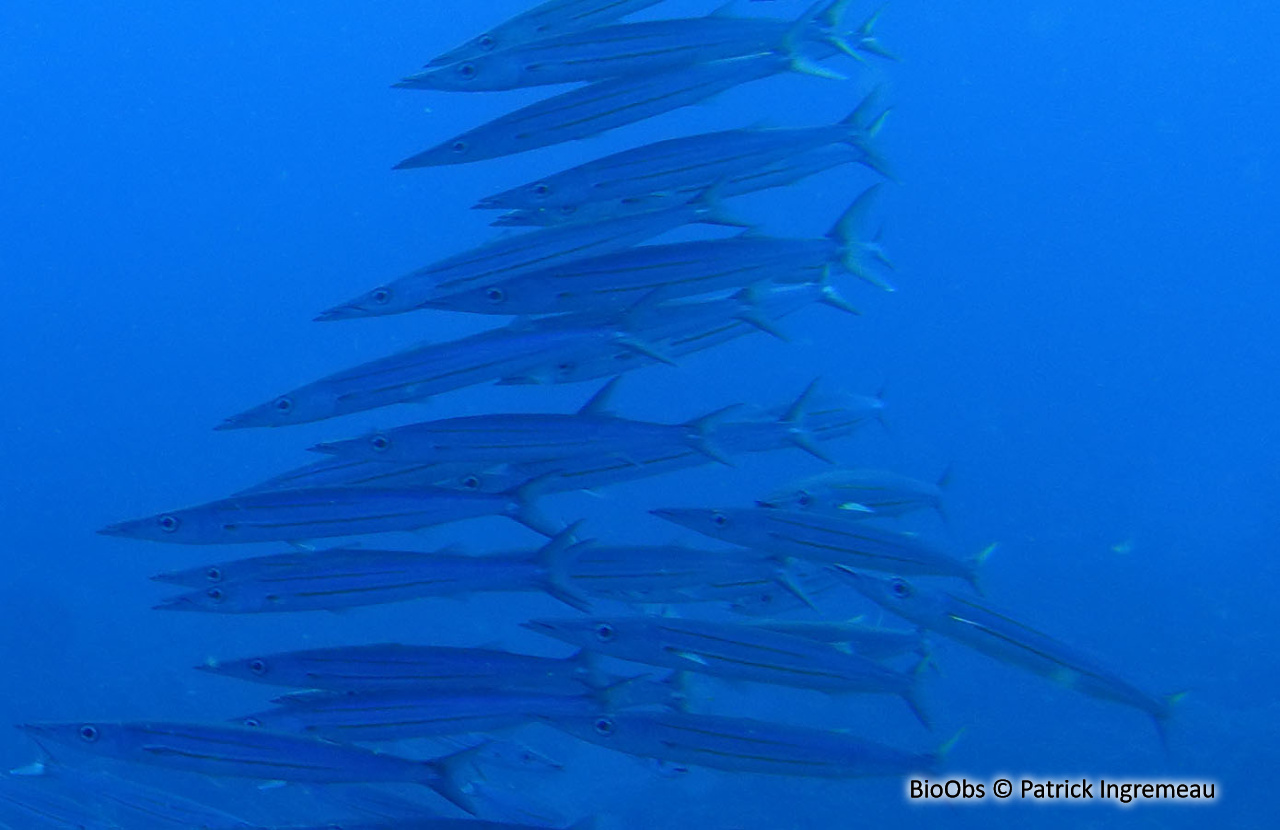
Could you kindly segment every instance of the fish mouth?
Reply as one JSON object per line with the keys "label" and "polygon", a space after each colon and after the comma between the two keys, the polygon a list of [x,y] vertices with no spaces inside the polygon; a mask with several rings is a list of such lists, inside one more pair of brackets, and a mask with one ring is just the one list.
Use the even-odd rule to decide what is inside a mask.
{"label": "fish mouth", "polygon": [[335,455],[340,453],[339,446],[337,443],[327,442],[321,442],[307,448],[307,452],[312,452],[324,454]]}
{"label": "fish mouth", "polygon": [[670,522],[684,526],[689,526],[694,520],[697,512],[685,509],[667,508],[656,509],[650,510],[650,514]]}
{"label": "fish mouth", "polygon": [[150,610],[171,611],[197,611],[202,609],[187,596],[179,596],[162,602],[152,606]]}
{"label": "fish mouth", "polygon": [[836,563],[829,566],[827,570],[849,584],[857,590],[869,596],[870,578],[858,571],[843,564]]}
{"label": "fish mouth", "polygon": [[123,538],[133,538],[135,535],[134,530],[138,524],[135,520],[110,524],[97,530],[96,533],[100,535]]}
{"label": "fish mouth", "polygon": [[557,627],[545,620],[529,620],[518,625],[521,627],[539,633],[553,633],[557,631]]}
{"label": "fish mouth", "polygon": [[777,502],[766,500],[756,500],[755,503],[756,507],[762,508],[775,509],[779,507]]}
{"label": "fish mouth", "polygon": [[361,310],[354,306],[348,305],[341,305],[321,312],[313,318],[313,322],[330,322],[355,318],[366,316]]}
{"label": "fish mouth", "polygon": [[247,428],[251,425],[247,423],[245,417],[246,413],[239,414],[228,417],[214,427],[214,431],[224,431]]}

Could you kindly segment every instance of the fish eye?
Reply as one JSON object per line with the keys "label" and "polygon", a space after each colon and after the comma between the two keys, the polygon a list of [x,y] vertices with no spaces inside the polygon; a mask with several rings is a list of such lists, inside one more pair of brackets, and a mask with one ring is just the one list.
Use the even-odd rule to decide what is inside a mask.
{"label": "fish eye", "polygon": [[158,520],[158,525],[165,533],[173,533],[180,527],[180,521],[177,517],[170,515],[163,515]]}
{"label": "fish eye", "polygon": [[895,578],[890,583],[890,589],[894,596],[901,598],[909,598],[913,593],[911,585],[906,580]]}
{"label": "fish eye", "polygon": [[206,596],[210,599],[216,602],[219,602],[223,600],[224,594],[222,590],[218,588],[212,588],[206,591]]}
{"label": "fish eye", "polygon": [[373,290],[370,294],[370,298],[375,302],[379,304],[384,305],[388,303],[391,297],[391,293],[390,289],[383,287]]}
{"label": "fish eye", "polygon": [[596,637],[599,641],[606,643],[613,641],[616,637],[616,631],[613,626],[607,623],[602,623],[597,626],[595,631]]}
{"label": "fish eye", "polygon": [[498,287],[491,287],[485,290],[485,296],[490,302],[499,303],[505,300],[505,291]]}
{"label": "fish eye", "polygon": [[252,717],[246,717],[242,722],[245,727],[256,728],[263,726],[261,722],[258,718]]}
{"label": "fish eye", "polygon": [[606,736],[612,735],[616,729],[616,724],[612,718],[603,717],[596,720],[593,725],[596,732],[601,735]]}
{"label": "fish eye", "polygon": [[542,182],[533,185],[532,190],[533,194],[540,197],[544,197],[550,195],[552,188],[548,183]]}
{"label": "fish eye", "polygon": [[206,576],[210,581],[219,582],[223,580],[223,574],[219,567],[214,566],[207,569]]}
{"label": "fish eye", "polygon": [[99,737],[99,730],[93,725],[87,724],[82,726],[78,729],[78,733],[81,739],[90,743],[95,742]]}
{"label": "fish eye", "polygon": [[251,672],[258,675],[264,675],[267,671],[267,665],[264,660],[255,658],[249,661],[247,665]]}
{"label": "fish eye", "polygon": [[497,45],[496,39],[490,34],[486,34],[479,37],[476,42],[477,46],[486,51],[492,51]]}
{"label": "fish eye", "polygon": [[274,406],[277,411],[281,413],[287,413],[291,411],[294,405],[292,399],[288,397],[281,397],[274,402]]}
{"label": "fish eye", "polygon": [[477,67],[472,63],[464,63],[458,65],[456,69],[458,75],[464,79],[468,80],[474,78],[477,73]]}
{"label": "fish eye", "polygon": [[387,450],[390,446],[391,441],[384,435],[379,434],[374,436],[370,440],[370,445],[375,451],[382,452]]}
{"label": "fish eye", "polygon": [[728,523],[728,519],[723,513],[714,513],[712,517],[712,522],[718,527],[725,527]]}
{"label": "fish eye", "polygon": [[809,493],[801,491],[797,500],[798,504],[801,506],[807,506],[811,503],[812,499]]}
{"label": "fish eye", "polygon": [[467,152],[470,146],[464,141],[460,140],[452,143],[451,148],[454,153],[463,154]]}
{"label": "fish eye", "polygon": [[477,489],[480,485],[480,481],[478,477],[474,475],[468,475],[461,480],[462,486],[467,489]]}

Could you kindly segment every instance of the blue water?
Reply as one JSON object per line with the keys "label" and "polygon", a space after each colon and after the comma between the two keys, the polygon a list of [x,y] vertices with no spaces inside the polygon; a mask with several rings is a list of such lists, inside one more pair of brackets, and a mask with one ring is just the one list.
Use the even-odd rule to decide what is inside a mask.
{"label": "blue water", "polygon": [[[715,686],[716,705],[854,731],[924,750],[965,726],[947,772],[986,781],[999,774],[1217,780],[1213,807],[1001,804],[913,807],[896,779],[837,782],[755,778],[698,770],[680,777],[535,727],[521,737],[567,762],[565,774],[531,779],[529,795],[570,819],[598,812],[604,827],[1128,827],[1269,826],[1280,714],[1275,703],[1278,492],[1277,271],[1275,5],[893,2],[878,27],[901,63],[840,64],[853,82],[784,75],[595,139],[475,165],[392,173],[393,162],[545,94],[540,90],[471,96],[389,89],[390,83],[474,33],[527,7],[526,0],[342,3],[100,4],[11,0],[0,6],[0,315],[0,505],[6,578],[0,581],[0,720],[220,720],[262,705],[264,691],[189,670],[207,657],[391,639],[565,653],[515,625],[527,615],[561,611],[546,597],[483,597],[290,617],[166,615],[148,609],[166,593],[148,575],[246,552],[163,546],[93,535],[102,524],[214,499],[311,459],[303,447],[410,420],[501,410],[572,411],[596,386],[472,387],[425,403],[282,430],[213,433],[218,420],[334,370],[422,341],[451,339],[488,322],[433,313],[320,325],[312,315],[385,279],[491,237],[486,215],[466,209],[478,197],[643,141],[731,126],[820,124],[840,117],[878,80],[894,107],[882,144],[901,180],[881,202],[897,293],[847,285],[862,319],[816,307],[787,322],[791,344],[759,335],[624,379],[617,405],[629,417],[677,421],[739,401],[783,403],[813,378],[861,393],[885,390],[891,430],[870,427],[835,446],[842,461],[932,478],[952,464],[949,528],[922,518],[919,527],[965,554],[999,541],[985,580],[992,603],[1096,653],[1153,692],[1187,690],[1165,755],[1146,719],[941,642],[929,694],[939,727],[927,736],[896,703]],[[695,539],[646,515],[651,506],[742,504],[821,463],[789,451],[581,495],[554,496],[548,509],[617,541]],[[792,188],[736,199],[733,208],[775,234],[821,234],[872,174],[844,167]],[[530,532],[494,518],[393,538],[404,547],[461,541],[476,550],[533,544]],[[36,757],[16,730],[0,741],[0,763],[12,768]],[[670,0],[653,13],[708,12],[714,2]],[[777,13],[797,14],[803,3],[777,2]]]}

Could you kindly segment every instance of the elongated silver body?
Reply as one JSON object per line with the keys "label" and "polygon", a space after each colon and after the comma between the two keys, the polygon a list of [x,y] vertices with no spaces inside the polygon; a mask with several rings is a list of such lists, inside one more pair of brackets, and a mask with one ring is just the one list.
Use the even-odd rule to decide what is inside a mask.
{"label": "elongated silver body", "polygon": [[839,651],[826,643],[745,624],[656,617],[534,619],[524,624],[526,628],[610,657],[695,673],[838,693],[880,693],[901,696],[926,725],[927,720],[917,703],[917,675],[897,671],[852,653]]}
{"label": "elongated silver body", "polygon": [[421,308],[424,302],[482,283],[630,247],[686,224],[697,222],[733,223],[714,202],[691,195],[686,199],[675,199],[647,210],[600,218],[598,222],[528,232],[500,238],[470,250],[445,258],[376,287],[320,314],[316,320],[329,321],[405,313]]}
{"label": "elongated silver body", "polygon": [[453,759],[417,761],[351,746],[262,730],[213,725],[161,722],[94,723],[28,724],[19,727],[36,738],[75,747],[82,751],[124,761],[213,776],[318,783],[365,782],[400,782],[425,784],[469,812],[470,804],[452,777],[459,772]]}
{"label": "elongated silver body", "polygon": [[636,756],[733,772],[837,779],[879,776],[899,776],[936,770],[941,762],[940,753],[918,753],[905,751],[836,731],[703,714],[631,712],[588,718],[550,720],[551,725],[585,741]]}
{"label": "elongated silver body", "polygon": [[1097,658],[995,610],[974,599],[920,586],[902,578],[886,579],[860,573],[846,566],[836,565],[833,570],[860,592],[894,614],[1005,663],[1047,678],[1092,697],[1132,707],[1150,715],[1163,741],[1165,727],[1181,694],[1161,697],[1149,694],[1122,677]]}
{"label": "elongated silver body", "polygon": [[314,649],[263,655],[233,660],[212,660],[197,668],[207,672],[265,684],[302,689],[357,691],[373,689],[468,690],[483,688],[501,688],[551,694],[582,694],[584,689],[603,684],[593,662],[584,654],[571,658],[550,658],[489,649],[384,643]]}
{"label": "elongated silver body", "polygon": [[376,488],[316,488],[303,490],[272,491],[242,495],[148,518],[114,524],[98,532],[102,534],[176,544],[201,545],[303,540],[408,530],[484,516],[506,516],[553,536],[560,530],[538,515],[529,499],[532,494],[516,492],[493,494],[444,489],[393,490]]}
{"label": "elongated silver body", "polygon": [[913,535],[883,528],[861,521],[809,512],[766,508],[738,508],[708,509],[666,508],[650,511],[655,515],[703,534],[735,544],[780,556],[819,562],[844,564],[859,569],[907,575],[949,576],[976,583],[982,556],[969,560],[958,559]]}

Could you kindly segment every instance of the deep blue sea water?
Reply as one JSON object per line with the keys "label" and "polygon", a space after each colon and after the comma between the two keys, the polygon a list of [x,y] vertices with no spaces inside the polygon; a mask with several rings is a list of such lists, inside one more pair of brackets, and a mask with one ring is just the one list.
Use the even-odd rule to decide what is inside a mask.
{"label": "deep blue sea water", "polygon": [[[716,686],[708,706],[854,731],[923,750],[965,727],[946,767],[952,775],[1211,779],[1220,783],[1214,806],[908,805],[898,779],[833,782],[747,777],[702,770],[676,776],[533,726],[522,738],[567,762],[564,774],[520,779],[528,795],[570,819],[597,812],[603,827],[1272,827],[1280,726],[1274,597],[1280,592],[1276,310],[1280,309],[1274,47],[1280,10],[1249,0],[1222,7],[1097,3],[889,4],[879,34],[902,61],[838,62],[850,83],[787,74],[732,91],[713,101],[589,140],[470,166],[391,172],[393,162],[546,93],[538,90],[468,96],[388,88],[432,56],[528,6],[528,0],[118,4],[10,1],[0,5],[0,315],[0,510],[6,578],[0,581],[0,720],[221,720],[262,705],[264,691],[191,671],[204,658],[358,641],[403,640],[566,653],[515,625],[529,615],[561,612],[543,596],[435,600],[328,615],[164,615],[149,608],[166,593],[147,576],[243,552],[157,545],[94,535],[106,523],[215,499],[310,458],[305,446],[411,420],[488,411],[572,411],[597,385],[474,387],[429,401],[286,430],[212,432],[219,419],[337,369],[422,341],[451,339],[490,322],[432,312],[331,324],[311,323],[313,314],[387,278],[492,237],[475,199],[587,159],[660,138],[734,126],[820,124],[842,116],[877,82],[895,108],[880,140],[902,183],[887,188],[881,207],[897,293],[847,283],[861,319],[815,307],[786,322],[791,344],[759,335],[624,379],[617,405],[629,417],[678,421],[739,401],[782,404],[814,378],[859,393],[885,392],[889,422],[834,445],[841,461],[932,478],[950,464],[949,527],[923,517],[918,528],[966,554],[998,541],[984,581],[992,603],[1091,650],[1152,691],[1191,690],[1175,717],[1167,756],[1141,714],[1086,698],[943,641],[928,696],[939,727],[930,737],[896,703]],[[782,452],[550,501],[548,511],[617,541],[696,540],[646,514],[653,506],[741,504],[822,464],[798,452]],[[732,207],[773,234],[818,235],[873,177],[848,166],[790,188],[736,199]],[[535,544],[535,536],[508,522],[487,518],[392,539],[405,547],[462,542],[479,550]],[[33,746],[16,730],[0,741],[0,763],[10,768],[33,760]],[[670,0],[646,16],[705,13],[711,0]],[[803,3],[742,4],[744,12],[798,15]]]}

